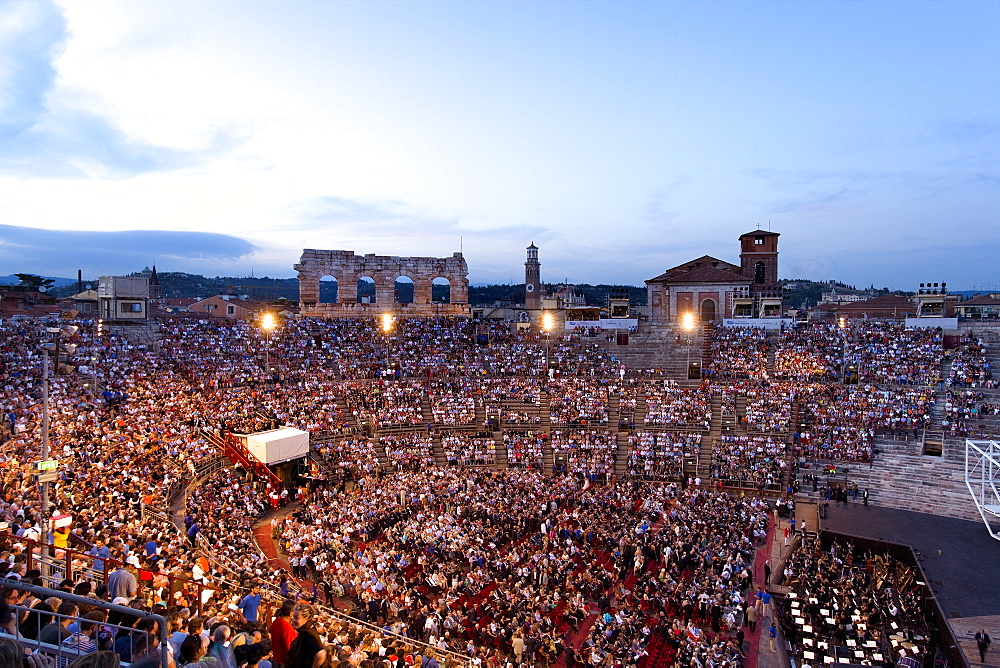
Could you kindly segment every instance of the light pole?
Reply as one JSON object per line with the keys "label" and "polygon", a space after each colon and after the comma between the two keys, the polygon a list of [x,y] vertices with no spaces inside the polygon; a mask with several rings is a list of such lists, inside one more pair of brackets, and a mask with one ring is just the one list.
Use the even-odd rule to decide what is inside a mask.
{"label": "light pole", "polygon": [[276,321],[273,314],[268,312],[261,317],[260,326],[265,333],[266,342],[265,343],[266,356],[265,373],[269,375],[270,371],[269,355],[270,347],[270,333],[277,325]]}
{"label": "light pole", "polygon": [[46,327],[46,333],[51,336],[51,340],[45,341],[42,346],[43,360],[42,380],[43,402],[42,429],[42,444],[40,462],[35,466],[38,477],[40,504],[40,522],[42,526],[42,539],[44,543],[49,544],[48,516],[49,512],[49,483],[48,476],[52,475],[52,469],[46,467],[42,473],[42,463],[50,461],[50,371],[49,350],[53,350],[55,354],[54,360],[57,372],[61,347],[71,356],[77,347],[73,344],[61,345],[61,335],[74,336],[79,328],[70,324],[62,327]]}
{"label": "light pole", "polygon": [[682,329],[684,333],[686,353],[686,364],[685,371],[686,379],[691,379],[690,356],[691,334],[694,328],[694,316],[692,312],[687,312],[682,315],[681,322]]}
{"label": "light pole", "polygon": [[386,358],[385,362],[388,372],[391,368],[390,361],[390,354],[391,340],[390,336],[393,326],[393,317],[391,313],[386,312],[381,315],[381,329],[385,337],[386,343],[385,354]]}
{"label": "light pole", "polygon": [[551,376],[550,361],[550,334],[553,327],[554,321],[552,314],[548,312],[544,312],[542,318],[542,328],[545,334],[546,342],[545,371],[547,376]]}

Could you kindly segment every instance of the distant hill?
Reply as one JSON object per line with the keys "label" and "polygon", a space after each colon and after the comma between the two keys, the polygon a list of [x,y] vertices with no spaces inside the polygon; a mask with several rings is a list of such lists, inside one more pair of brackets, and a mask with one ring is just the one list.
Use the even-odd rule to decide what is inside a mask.
{"label": "distant hill", "polygon": [[[70,285],[76,286],[78,280],[65,278],[42,276],[41,278],[53,280],[53,287],[62,287]],[[0,285],[17,285],[21,283],[15,274],[4,276],[0,276]]]}

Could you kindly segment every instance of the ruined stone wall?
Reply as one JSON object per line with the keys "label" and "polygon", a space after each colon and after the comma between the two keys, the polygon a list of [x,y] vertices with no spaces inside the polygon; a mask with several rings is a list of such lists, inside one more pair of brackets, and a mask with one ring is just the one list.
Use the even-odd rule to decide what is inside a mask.
{"label": "ruined stone wall", "polygon": [[[468,265],[460,252],[444,258],[383,256],[372,254],[360,256],[351,251],[305,249],[294,269],[298,272],[300,309],[303,316],[330,317],[350,317],[391,312],[406,316],[427,317],[443,315],[469,316],[471,312],[468,302]],[[357,283],[361,277],[369,277],[375,281],[375,304],[357,303]],[[320,303],[320,280],[325,276],[332,276],[338,282],[337,301],[333,303]],[[405,304],[395,301],[395,281],[404,276],[413,281],[413,303]],[[439,276],[450,282],[450,303],[432,303],[432,283]]]}

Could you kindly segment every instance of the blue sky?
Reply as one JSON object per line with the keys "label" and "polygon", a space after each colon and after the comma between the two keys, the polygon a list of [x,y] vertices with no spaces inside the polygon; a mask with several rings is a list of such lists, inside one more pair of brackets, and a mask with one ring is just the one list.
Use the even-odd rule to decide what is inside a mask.
{"label": "blue sky", "polygon": [[760,226],[781,232],[781,276],[913,289],[918,282],[946,280],[955,290],[999,284],[994,257],[1000,245],[1000,3],[992,2],[320,2],[170,2],[2,0],[0,8],[0,258],[6,270],[65,276],[122,273],[154,264],[162,271],[288,277],[303,248],[350,249],[359,253],[447,256],[462,247],[475,283],[522,281],[525,246],[538,244],[544,281],[638,283],[705,252],[735,262],[738,235]]}

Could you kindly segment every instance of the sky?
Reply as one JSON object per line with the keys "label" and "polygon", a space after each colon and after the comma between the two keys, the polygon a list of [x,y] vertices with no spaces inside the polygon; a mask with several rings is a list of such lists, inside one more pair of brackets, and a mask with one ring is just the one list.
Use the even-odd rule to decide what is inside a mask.
{"label": "sky", "polygon": [[1000,2],[920,1],[532,2],[394,2],[0,0],[0,274],[19,272],[66,277],[129,273],[147,266],[207,275],[292,277],[303,248],[343,249],[365,254],[444,257],[463,251],[474,283],[523,283],[526,246],[537,244],[544,282],[635,284],[703,254],[738,263],[739,235],[759,228],[781,232],[779,276],[911,290],[921,281],[946,281],[953,290],[1000,287],[996,261],[1000,238]]}

